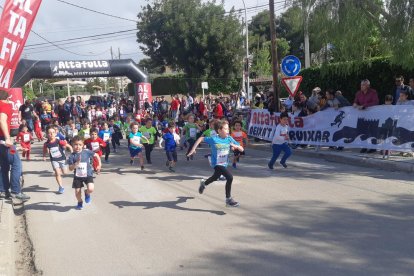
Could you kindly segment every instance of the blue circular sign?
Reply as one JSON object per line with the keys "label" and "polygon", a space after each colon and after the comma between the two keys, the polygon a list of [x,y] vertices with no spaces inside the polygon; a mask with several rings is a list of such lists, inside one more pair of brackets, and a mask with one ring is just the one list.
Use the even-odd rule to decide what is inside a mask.
{"label": "blue circular sign", "polygon": [[284,75],[291,77],[298,75],[301,69],[301,64],[300,60],[296,56],[290,55],[288,56],[287,56],[282,60],[281,69]]}

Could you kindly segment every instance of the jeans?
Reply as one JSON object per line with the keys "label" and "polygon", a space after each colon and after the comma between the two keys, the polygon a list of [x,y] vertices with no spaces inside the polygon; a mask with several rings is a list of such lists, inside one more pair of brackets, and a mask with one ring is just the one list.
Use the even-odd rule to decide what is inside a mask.
{"label": "jeans", "polygon": [[[0,162],[1,174],[2,188],[7,192],[11,187],[11,192],[16,194],[21,192],[20,179],[22,172],[22,163],[20,159],[19,154],[16,150],[14,146],[10,148],[0,144]],[[11,153],[11,149],[14,150],[14,153]],[[10,178],[9,175],[9,170],[10,172]],[[0,190],[1,192],[1,187]]]}
{"label": "jeans", "polygon": [[284,154],[282,158],[280,163],[283,164],[285,164],[287,160],[291,155],[292,153],[290,148],[288,144],[286,143],[282,144],[273,144],[272,146],[273,154],[271,159],[269,162],[269,166],[273,167],[274,164],[278,158],[282,150],[283,152],[284,150]]}
{"label": "jeans", "polygon": [[33,119],[26,119],[26,121],[29,132],[32,132],[34,129]]}

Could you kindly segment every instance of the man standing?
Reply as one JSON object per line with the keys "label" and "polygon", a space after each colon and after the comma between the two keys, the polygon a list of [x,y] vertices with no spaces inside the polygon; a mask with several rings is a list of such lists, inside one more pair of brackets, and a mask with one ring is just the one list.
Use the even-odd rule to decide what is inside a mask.
{"label": "man standing", "polygon": [[33,106],[30,101],[31,100],[26,100],[24,104],[20,106],[19,111],[19,121],[20,123],[22,119],[26,120],[28,128],[29,131],[32,132],[34,130],[33,117],[37,117],[36,112],[35,114]]}
{"label": "man standing", "polygon": [[393,105],[395,105],[397,102],[399,100],[401,91],[405,91],[409,94],[411,94],[410,91],[411,90],[410,87],[405,85],[404,82],[404,77],[402,76],[397,76],[395,79],[395,83],[396,87],[394,97]]}
{"label": "man standing", "polygon": [[160,100],[159,105],[158,104],[160,114],[164,115],[165,114],[168,112],[168,103],[165,99],[164,96],[161,96]]}
{"label": "man standing", "polygon": [[[353,107],[358,109],[360,110],[364,110],[368,108],[369,107],[374,106],[379,104],[379,101],[377,91],[371,88],[370,86],[370,82],[367,78],[361,82],[360,91],[357,92],[355,98],[354,102]],[[373,153],[377,151],[374,149],[366,150],[368,149],[364,148],[359,152],[364,153]]]}
{"label": "man standing", "polygon": [[175,122],[177,121],[178,117],[178,111],[180,108],[180,103],[178,95],[176,95],[172,98],[171,107],[171,119]]}
{"label": "man standing", "polygon": [[[7,100],[9,96],[7,92],[0,90],[0,166],[1,170],[0,185],[0,196],[8,198],[11,196],[18,199],[25,201],[31,198],[21,192],[20,179],[22,172],[22,164],[18,154],[10,136],[10,126],[12,114],[12,109],[11,105]],[[9,171],[11,172],[9,179]],[[11,187],[11,195],[9,190]]]}

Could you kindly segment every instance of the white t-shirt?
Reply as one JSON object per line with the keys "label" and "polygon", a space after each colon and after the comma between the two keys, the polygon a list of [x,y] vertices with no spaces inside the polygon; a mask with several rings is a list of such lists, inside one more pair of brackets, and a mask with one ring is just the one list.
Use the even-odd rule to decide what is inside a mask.
{"label": "white t-shirt", "polygon": [[278,124],[275,131],[272,142],[272,144],[283,144],[287,142],[286,137],[288,137],[289,133],[289,129],[288,125],[284,126],[283,126],[280,124]]}

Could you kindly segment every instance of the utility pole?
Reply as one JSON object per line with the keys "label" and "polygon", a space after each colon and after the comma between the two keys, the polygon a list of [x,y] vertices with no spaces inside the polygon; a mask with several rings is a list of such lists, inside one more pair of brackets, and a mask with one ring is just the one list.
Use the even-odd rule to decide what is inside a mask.
{"label": "utility pole", "polygon": [[111,58],[113,61],[113,50],[111,45],[110,50]]}
{"label": "utility pole", "polygon": [[274,98],[275,110],[277,112],[279,112],[279,99],[280,95],[278,79],[279,69],[279,65],[277,53],[277,42],[275,22],[274,0],[269,0],[270,23],[271,39],[271,45],[272,61],[273,83]]}
{"label": "utility pole", "polygon": [[[120,90],[123,94],[124,92],[123,81],[123,77],[121,75],[121,88]],[[118,58],[121,59],[121,56],[120,49],[118,46]]]}
{"label": "utility pole", "polygon": [[244,6],[245,18],[245,32],[246,40],[246,72],[245,70],[246,78],[246,93],[248,97],[249,100],[253,99],[252,98],[252,96],[250,92],[250,87],[249,68],[249,49],[248,30],[248,25],[247,12],[244,0],[242,0]]}

